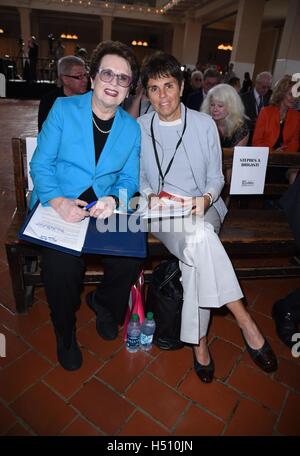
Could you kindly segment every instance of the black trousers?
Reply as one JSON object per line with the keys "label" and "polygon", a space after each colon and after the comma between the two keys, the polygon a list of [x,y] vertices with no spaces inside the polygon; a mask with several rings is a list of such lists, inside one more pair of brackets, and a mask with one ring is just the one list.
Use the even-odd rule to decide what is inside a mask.
{"label": "black trousers", "polygon": [[282,303],[282,310],[290,312],[292,315],[293,320],[298,324],[300,324],[300,288],[299,288],[294,291],[290,293],[287,297],[283,298]]}
{"label": "black trousers", "polygon": [[[72,332],[76,324],[76,311],[80,305],[80,295],[83,288],[82,284],[85,271],[85,262],[83,257],[79,257],[52,249],[42,248],[42,270],[46,294],[51,313],[51,317],[55,330],[64,337],[65,342],[68,343],[71,339]],[[98,285],[95,294],[95,304],[104,306],[109,309],[118,323],[122,324],[125,317],[131,286],[136,280],[142,264],[142,259],[131,257],[107,256],[100,256],[99,260],[104,269],[104,275],[102,283]]]}

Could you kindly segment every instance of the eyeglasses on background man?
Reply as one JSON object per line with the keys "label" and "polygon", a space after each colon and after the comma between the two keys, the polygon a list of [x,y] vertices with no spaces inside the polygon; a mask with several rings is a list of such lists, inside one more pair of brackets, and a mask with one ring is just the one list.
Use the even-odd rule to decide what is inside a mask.
{"label": "eyeglasses on background man", "polygon": [[84,73],[84,74],[77,75],[73,75],[63,74],[62,76],[68,77],[71,78],[78,80],[81,80],[86,79],[90,76],[89,75],[88,73]]}

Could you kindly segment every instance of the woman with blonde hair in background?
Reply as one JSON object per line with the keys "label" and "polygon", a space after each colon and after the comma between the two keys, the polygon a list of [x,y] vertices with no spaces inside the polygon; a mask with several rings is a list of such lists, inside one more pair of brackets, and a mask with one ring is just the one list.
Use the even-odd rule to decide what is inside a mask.
{"label": "woman with blonde hair in background", "polygon": [[[219,134],[222,149],[223,148],[229,148],[237,146],[247,146],[249,135],[249,130],[243,104],[239,96],[234,88],[227,84],[220,84],[210,89],[207,96],[202,104],[201,111],[211,115],[216,124]],[[227,183],[230,183],[232,168],[226,170],[225,178]],[[228,195],[225,199],[226,205],[229,206],[230,198]]]}
{"label": "woman with blonde hair in background", "polygon": [[239,96],[234,88],[227,84],[220,84],[210,89],[201,107],[201,111],[211,115],[217,126],[220,138],[222,148],[226,147],[243,146],[247,145],[249,135],[249,131],[244,110],[244,107]]}

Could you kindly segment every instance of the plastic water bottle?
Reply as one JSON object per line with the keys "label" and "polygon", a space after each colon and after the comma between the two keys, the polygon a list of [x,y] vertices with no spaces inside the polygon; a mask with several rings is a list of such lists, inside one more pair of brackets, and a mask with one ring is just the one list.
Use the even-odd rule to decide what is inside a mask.
{"label": "plastic water bottle", "polygon": [[136,352],[139,350],[140,340],[140,334],[141,328],[138,314],[134,313],[132,316],[130,321],[128,325],[127,332],[126,348],[128,352],[132,352],[130,353]]}
{"label": "plastic water bottle", "polygon": [[154,334],[156,326],[155,322],[153,318],[153,314],[152,312],[148,312],[146,316],[146,318],[141,326],[140,341],[140,349],[144,351],[149,351],[152,347],[153,334]]}

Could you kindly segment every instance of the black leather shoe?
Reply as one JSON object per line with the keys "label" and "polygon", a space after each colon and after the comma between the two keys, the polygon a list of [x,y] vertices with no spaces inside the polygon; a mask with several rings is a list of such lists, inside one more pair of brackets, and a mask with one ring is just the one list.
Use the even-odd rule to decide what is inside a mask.
{"label": "black leather shoe", "polygon": [[282,342],[290,348],[292,348],[295,342],[292,341],[293,334],[298,332],[298,326],[296,322],[292,313],[288,310],[285,300],[279,300],[274,303],[272,310],[272,317],[275,322],[276,331],[279,338]]}
{"label": "black leather shoe", "polygon": [[60,364],[65,370],[72,371],[78,370],[81,366],[83,361],[82,354],[77,342],[75,329],[72,334],[71,344],[68,346],[65,344],[63,336],[56,332],[57,345],[57,357]]}
{"label": "black leather shoe", "polygon": [[243,339],[245,343],[248,352],[254,363],[264,371],[270,373],[276,371],[278,366],[277,363],[277,359],[270,345],[266,339],[263,345],[260,349],[254,349],[250,347],[245,338],[242,331],[241,331]]}
{"label": "black leather shoe", "polygon": [[166,337],[161,337],[155,338],[154,336],[153,341],[153,343],[158,347],[163,350],[176,350],[180,349],[184,347],[184,343],[181,340],[177,339],[173,339]]}
{"label": "black leather shoe", "polygon": [[96,328],[97,332],[103,339],[108,340],[113,340],[117,338],[118,334],[118,325],[111,312],[103,306],[95,304],[94,299],[94,291],[87,294],[86,299],[87,303],[92,310],[96,313]]}
{"label": "black leather shoe", "polygon": [[210,355],[210,363],[207,365],[202,365],[202,364],[198,362],[194,349],[191,350],[193,350],[194,368],[198,377],[199,377],[202,382],[207,383],[211,383],[213,379],[215,367],[212,359]]}

